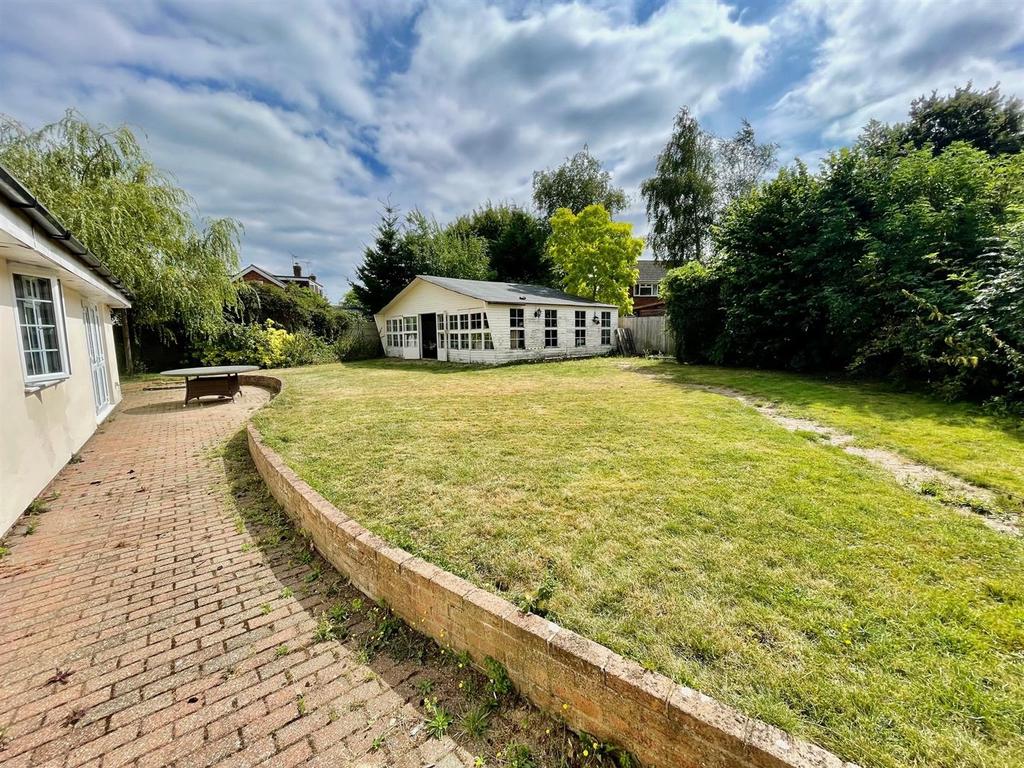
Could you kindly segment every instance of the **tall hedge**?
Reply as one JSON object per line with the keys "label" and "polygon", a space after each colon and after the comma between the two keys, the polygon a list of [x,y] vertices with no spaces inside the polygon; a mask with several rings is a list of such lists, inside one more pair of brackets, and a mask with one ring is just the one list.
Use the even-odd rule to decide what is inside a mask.
{"label": "tall hedge", "polygon": [[730,205],[716,230],[717,259],[703,272],[695,265],[669,274],[665,284],[670,322],[678,335],[680,359],[806,371],[844,370],[922,384],[947,397],[1024,399],[1024,290],[1021,286],[1024,221],[1024,154],[995,156],[958,141],[936,155],[928,148],[879,155],[861,146],[832,153],[814,175],[799,163]]}

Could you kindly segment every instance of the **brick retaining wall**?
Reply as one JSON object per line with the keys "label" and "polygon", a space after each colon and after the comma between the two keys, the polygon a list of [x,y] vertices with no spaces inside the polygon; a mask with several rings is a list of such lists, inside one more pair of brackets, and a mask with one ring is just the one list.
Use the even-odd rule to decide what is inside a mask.
{"label": "brick retaining wall", "polygon": [[[316,549],[368,597],[385,603],[413,628],[456,650],[469,652],[478,664],[489,655],[503,664],[517,689],[541,709],[566,720],[571,727],[627,749],[647,765],[664,768],[710,766],[717,768],[857,768],[821,748],[794,738],[776,728],[742,714],[716,700],[652,672],[598,644],[533,614],[524,614],[507,601],[386,542],[340,511],[288,468],[281,457],[264,443],[258,430],[250,423],[247,427],[249,451],[269,490],[301,529],[308,532]],[[265,375],[245,375],[242,382],[281,392],[281,380]]]}

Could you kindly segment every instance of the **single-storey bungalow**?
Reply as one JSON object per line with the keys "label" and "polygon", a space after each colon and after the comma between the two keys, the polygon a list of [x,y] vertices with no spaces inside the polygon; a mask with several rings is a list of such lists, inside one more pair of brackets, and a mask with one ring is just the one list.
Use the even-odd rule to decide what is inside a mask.
{"label": "single-storey bungalow", "polygon": [[7,171],[0,166],[0,409],[4,415],[0,442],[0,536],[4,533],[108,416],[121,397],[115,354],[111,310],[131,306],[121,285],[91,253]]}
{"label": "single-storey bungalow", "polygon": [[471,280],[419,275],[374,316],[385,354],[390,357],[473,363],[501,363],[514,361],[601,355],[612,351],[618,320],[617,307],[575,296],[544,286]]}

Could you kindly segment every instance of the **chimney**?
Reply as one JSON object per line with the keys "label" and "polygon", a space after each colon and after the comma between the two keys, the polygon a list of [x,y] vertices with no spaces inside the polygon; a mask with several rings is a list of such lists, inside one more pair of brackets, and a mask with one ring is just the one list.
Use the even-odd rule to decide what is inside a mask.
{"label": "chimney", "polygon": [[302,270],[301,265],[297,263],[293,263],[293,276],[297,278],[302,276]]}
{"label": "chimney", "polygon": [[312,282],[316,282],[316,275],[312,274],[309,276],[309,280]]}

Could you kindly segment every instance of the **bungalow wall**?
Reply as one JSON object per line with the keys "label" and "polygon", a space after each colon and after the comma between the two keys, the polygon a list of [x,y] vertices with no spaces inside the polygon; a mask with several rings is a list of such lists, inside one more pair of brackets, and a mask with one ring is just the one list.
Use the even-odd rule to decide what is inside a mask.
{"label": "bungalow wall", "polygon": [[0,441],[0,536],[6,531],[40,492],[91,436],[110,409],[97,417],[82,301],[98,304],[106,362],[111,407],[121,399],[121,392],[114,351],[115,345],[109,306],[84,296],[65,280],[61,282],[65,328],[70,375],[65,379],[38,389],[26,387],[19,345],[12,272],[60,276],[57,271],[48,272],[37,267],[27,268],[0,258],[0,395],[4,424]]}

